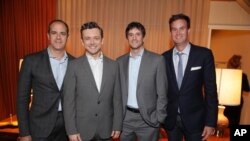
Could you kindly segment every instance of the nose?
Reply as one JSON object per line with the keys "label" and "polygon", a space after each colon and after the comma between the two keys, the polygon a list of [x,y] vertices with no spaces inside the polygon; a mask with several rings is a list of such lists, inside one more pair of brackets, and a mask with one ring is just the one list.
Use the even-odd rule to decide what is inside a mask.
{"label": "nose", "polygon": [[90,42],[91,45],[94,44],[94,39],[91,39]]}
{"label": "nose", "polygon": [[56,38],[59,39],[61,38],[61,35],[59,34],[57,34]]}
{"label": "nose", "polygon": [[132,39],[136,39],[136,35],[132,35]]}

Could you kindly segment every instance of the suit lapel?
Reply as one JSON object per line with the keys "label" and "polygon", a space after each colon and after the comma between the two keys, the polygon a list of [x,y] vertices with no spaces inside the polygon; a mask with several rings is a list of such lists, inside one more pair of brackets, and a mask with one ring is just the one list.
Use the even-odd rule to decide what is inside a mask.
{"label": "suit lapel", "polygon": [[105,56],[103,56],[103,71],[101,83],[100,94],[102,93],[104,86],[106,82],[107,78],[109,72],[108,71],[109,65],[107,61]]}
{"label": "suit lapel", "polygon": [[82,58],[83,66],[83,68],[86,70],[82,72],[86,72],[88,75],[87,74],[88,78],[85,78],[90,81],[91,81],[92,85],[94,85],[94,86],[96,90],[97,91],[98,91],[97,86],[95,82],[94,76],[91,69],[90,65],[86,56],[85,54]]}
{"label": "suit lapel", "polygon": [[49,82],[51,82],[51,85],[56,89],[59,91],[59,89],[56,82],[55,78],[53,74],[52,68],[50,62],[50,60],[47,49],[45,49],[44,52],[44,60],[46,63],[44,64],[46,64],[49,71],[49,74],[48,74],[50,77],[49,76],[50,80]]}
{"label": "suit lapel", "polygon": [[173,59],[173,50],[172,48],[169,56],[167,57],[169,57],[168,60],[170,60],[166,63],[168,63],[170,67],[169,67],[170,69],[170,73],[171,75],[167,77],[171,77],[171,80],[172,78],[175,82],[175,87],[178,91],[179,90],[176,76],[174,64]]}
{"label": "suit lapel", "polygon": [[187,80],[188,76],[190,73],[190,71],[192,64],[193,63],[195,58],[193,57],[196,55],[193,55],[194,53],[192,45],[191,46],[190,51],[187,63],[185,70],[185,71],[182,83],[181,88],[182,90],[182,88],[185,84]]}
{"label": "suit lapel", "polygon": [[145,72],[149,69],[147,69],[148,64],[145,63],[150,62],[146,59],[148,59],[148,53],[146,49],[144,49],[144,52],[142,56],[140,65],[139,70],[137,84],[137,90],[138,90],[142,81],[144,77],[143,77]]}

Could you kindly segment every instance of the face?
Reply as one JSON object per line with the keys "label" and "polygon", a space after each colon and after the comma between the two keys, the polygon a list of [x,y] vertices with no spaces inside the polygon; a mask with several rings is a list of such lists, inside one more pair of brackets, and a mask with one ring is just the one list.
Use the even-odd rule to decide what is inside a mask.
{"label": "face", "polygon": [[130,46],[132,50],[133,49],[138,49],[142,47],[143,45],[143,36],[141,31],[136,28],[132,28],[134,29],[129,30],[127,38]]}
{"label": "face", "polygon": [[98,28],[95,28],[91,29],[87,29],[82,31],[82,42],[87,52],[94,57],[95,57],[99,56],[100,51],[101,53],[101,48],[103,44],[103,37],[102,39],[100,31]]}
{"label": "face", "polygon": [[59,50],[64,50],[65,48],[68,36],[66,28],[64,24],[59,22],[57,22],[53,23],[50,27],[50,33],[47,34],[48,38],[48,39],[50,42],[52,49]]}
{"label": "face", "polygon": [[187,24],[185,20],[181,19],[174,21],[171,25],[171,35],[172,39],[177,47],[180,46],[187,46],[185,45],[189,42],[188,37],[190,31],[187,27]]}

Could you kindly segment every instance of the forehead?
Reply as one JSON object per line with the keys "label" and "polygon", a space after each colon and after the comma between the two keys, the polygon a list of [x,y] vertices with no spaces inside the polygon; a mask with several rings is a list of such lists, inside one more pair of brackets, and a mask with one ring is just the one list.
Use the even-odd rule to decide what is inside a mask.
{"label": "forehead", "polygon": [[187,22],[183,19],[179,19],[173,22],[172,23],[171,25],[172,27],[177,26],[186,26],[187,24]]}
{"label": "forehead", "polygon": [[56,23],[52,23],[50,27],[51,30],[55,30],[59,29],[64,30],[66,31],[66,27],[63,23],[59,22],[54,22]]}
{"label": "forehead", "polygon": [[140,29],[139,31],[139,29],[135,27],[135,28],[130,29],[128,32],[129,33],[142,33]]}
{"label": "forehead", "polygon": [[97,28],[94,28],[90,29],[86,29],[82,31],[82,35],[85,36],[101,36],[101,31]]}

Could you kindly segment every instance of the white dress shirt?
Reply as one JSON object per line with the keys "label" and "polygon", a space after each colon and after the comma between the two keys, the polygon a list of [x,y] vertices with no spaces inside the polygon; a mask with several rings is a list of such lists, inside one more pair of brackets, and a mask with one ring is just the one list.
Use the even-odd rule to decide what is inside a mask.
{"label": "white dress shirt", "polygon": [[101,84],[102,80],[103,70],[103,56],[102,52],[101,54],[97,59],[93,58],[90,54],[86,53],[87,58],[91,68],[95,81],[99,94],[100,92]]}

